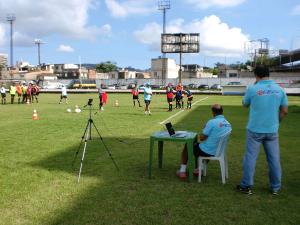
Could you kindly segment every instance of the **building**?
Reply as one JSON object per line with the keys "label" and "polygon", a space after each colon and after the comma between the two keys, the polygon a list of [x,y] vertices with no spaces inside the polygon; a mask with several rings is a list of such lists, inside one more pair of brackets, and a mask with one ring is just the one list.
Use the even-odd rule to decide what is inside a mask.
{"label": "building", "polygon": [[122,69],[122,71],[121,69],[118,73],[118,79],[135,79],[136,77],[136,71],[131,71]]}
{"label": "building", "polygon": [[218,66],[219,72],[219,77],[222,78],[233,78],[240,77],[240,71],[239,69],[235,69],[231,68],[224,64]]}
{"label": "building", "polygon": [[87,79],[88,77],[88,71],[87,69],[83,67],[79,67],[78,65],[74,64],[55,64],[54,67],[54,72],[60,80],[61,79]]}
{"label": "building", "polygon": [[54,74],[54,66],[55,68],[54,64],[42,64],[41,66],[41,70],[45,71],[49,71],[47,72]]}
{"label": "building", "polygon": [[0,53],[0,66],[3,66],[1,67],[6,68],[8,64],[8,55],[3,53]]}
{"label": "building", "polygon": [[3,79],[7,77],[8,76],[7,69],[8,60],[6,59],[8,59],[8,55],[6,54],[0,53],[0,79]]}
{"label": "building", "polygon": [[136,78],[139,79],[147,79],[151,78],[151,73],[149,72],[136,72]]}
{"label": "building", "polygon": [[182,78],[199,78],[201,77],[201,73],[203,73],[203,69],[200,65],[196,64],[185,64],[187,65],[182,65]]}
{"label": "building", "polygon": [[33,65],[32,66],[29,62],[23,61],[17,61],[16,66],[19,72],[24,72],[24,73],[32,71],[36,71],[37,69],[37,67]]}
{"label": "building", "polygon": [[[177,65],[175,60],[170,58],[164,58],[158,57],[160,58],[152,59],[151,62],[151,78],[160,79],[178,78],[179,68],[179,66]],[[163,69],[164,67],[164,71]]]}
{"label": "building", "polygon": [[95,69],[88,69],[88,79],[96,79],[96,74],[97,74]]}
{"label": "building", "polygon": [[96,73],[96,79],[101,79],[99,80],[106,79],[118,79],[118,71],[111,71],[113,72],[105,73]]}

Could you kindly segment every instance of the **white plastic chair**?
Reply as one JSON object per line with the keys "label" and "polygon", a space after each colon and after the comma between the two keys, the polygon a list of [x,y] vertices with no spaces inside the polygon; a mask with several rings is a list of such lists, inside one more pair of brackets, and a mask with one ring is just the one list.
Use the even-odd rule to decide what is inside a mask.
{"label": "white plastic chair", "polygon": [[229,137],[231,133],[231,130],[222,135],[217,146],[217,148],[215,156],[208,157],[200,156],[198,158],[198,172],[199,170],[198,180],[199,184],[201,182],[202,170],[203,168],[203,175],[206,176],[207,163],[204,161],[209,160],[218,160],[220,164],[221,171],[222,183],[225,184],[226,180],[227,178],[228,180],[228,165],[226,153],[226,148]]}

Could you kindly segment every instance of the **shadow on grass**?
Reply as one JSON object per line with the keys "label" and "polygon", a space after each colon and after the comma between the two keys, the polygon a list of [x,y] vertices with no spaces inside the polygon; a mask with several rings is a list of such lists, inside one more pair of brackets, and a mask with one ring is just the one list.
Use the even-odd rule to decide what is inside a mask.
{"label": "shadow on grass", "polygon": [[[165,145],[163,169],[159,170],[154,162],[153,179],[147,179],[147,171],[149,148],[149,141],[148,137],[121,139],[117,137],[103,139],[119,167],[120,171],[116,170],[102,143],[99,139],[95,139],[88,143],[88,149],[84,163],[81,184],[75,184],[82,152],[78,156],[74,168],[70,167],[78,146],[63,150],[59,153],[43,160],[36,162],[32,166],[74,174],[74,187],[85,184],[84,178],[91,177],[99,179],[96,183],[90,184],[86,191],[73,200],[70,207],[58,212],[53,220],[48,224],[185,224],[197,224],[202,220],[209,224],[227,224],[238,223],[242,221],[246,224],[266,224],[274,222],[274,217],[278,221],[284,221],[283,213],[290,212],[292,203],[287,203],[286,210],[279,211],[282,202],[274,202],[267,196],[254,197],[250,200],[245,201],[244,197],[233,192],[233,187],[241,177],[241,168],[245,139],[245,128],[248,114],[245,108],[234,106],[224,106],[224,113],[227,119],[231,122],[233,129],[229,145],[229,169],[230,181],[225,185],[221,185],[219,168],[218,164],[209,165],[208,176],[202,186],[194,182],[190,183],[180,182],[175,176],[175,172],[178,165],[182,147],[171,143]],[[212,117],[209,106],[198,106],[174,125],[176,130],[183,130],[200,131],[206,121]],[[264,165],[257,165],[258,171],[263,171],[263,175],[257,175],[257,185],[265,185],[267,178],[267,170]],[[285,166],[285,171],[295,173],[297,168]],[[296,181],[288,187],[291,192],[296,189],[295,183],[300,184]],[[288,123],[300,122],[299,119],[292,118]],[[297,111],[300,107],[292,107],[290,111]],[[284,126],[282,133],[289,132]],[[286,140],[283,144],[287,144],[290,140]],[[261,204],[261,200],[269,206]],[[297,163],[294,159],[290,163]],[[218,210],[218,217],[214,214]],[[149,130],[149,134],[155,130]],[[260,210],[260,214],[254,213]]]}

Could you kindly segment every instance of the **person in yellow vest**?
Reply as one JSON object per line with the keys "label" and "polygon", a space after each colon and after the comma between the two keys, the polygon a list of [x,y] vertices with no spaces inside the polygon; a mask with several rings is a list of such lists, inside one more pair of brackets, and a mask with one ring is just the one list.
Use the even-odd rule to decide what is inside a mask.
{"label": "person in yellow vest", "polygon": [[22,97],[22,103],[26,103],[27,99],[27,86],[24,84],[23,83],[22,90],[22,95],[23,99]]}
{"label": "person in yellow vest", "polygon": [[14,100],[16,93],[16,87],[14,82],[10,87],[10,90],[9,90],[11,98],[11,104],[14,104]]}
{"label": "person in yellow vest", "polygon": [[18,97],[18,104],[22,103],[21,102],[22,92],[22,88],[21,83],[18,83],[16,86],[16,90]]}

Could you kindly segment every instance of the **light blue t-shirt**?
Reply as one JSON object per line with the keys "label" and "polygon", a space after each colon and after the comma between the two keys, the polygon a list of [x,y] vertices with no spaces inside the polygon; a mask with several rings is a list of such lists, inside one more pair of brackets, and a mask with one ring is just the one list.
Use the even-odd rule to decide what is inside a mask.
{"label": "light blue t-shirt", "polygon": [[277,133],[279,126],[279,116],[280,106],[287,107],[288,105],[288,101],[287,96],[283,89],[272,80],[260,80],[259,82],[252,86],[248,88],[243,99],[243,104],[250,107],[250,113],[247,128],[249,131],[257,133]]}
{"label": "light blue t-shirt", "polygon": [[150,102],[151,98],[152,91],[150,87],[143,87],[144,93],[144,100],[149,100]]}
{"label": "light blue t-shirt", "polygon": [[207,122],[202,132],[202,134],[203,134],[208,137],[207,139],[199,144],[200,149],[206,153],[211,155],[215,155],[217,148],[218,143],[221,136],[232,129],[230,124],[225,118],[223,115],[220,115],[216,116]]}

